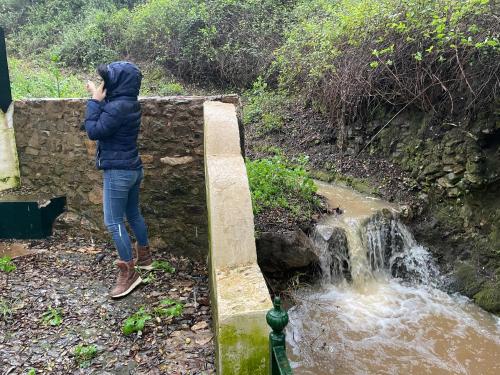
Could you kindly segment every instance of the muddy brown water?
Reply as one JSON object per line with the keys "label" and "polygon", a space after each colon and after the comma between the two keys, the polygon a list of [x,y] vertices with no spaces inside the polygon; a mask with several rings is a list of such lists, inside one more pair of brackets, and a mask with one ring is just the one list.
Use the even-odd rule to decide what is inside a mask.
{"label": "muddy brown water", "polygon": [[[310,289],[299,290],[296,294],[297,303],[289,310],[290,320],[287,332],[288,353],[296,375],[321,375],[422,374],[439,375],[443,374],[500,375],[500,320],[476,306],[468,299],[459,295],[450,295],[438,289],[434,284],[414,283],[393,278],[386,273],[379,272],[375,273],[365,269],[362,277],[353,274],[353,282],[340,281],[329,283]],[[328,198],[334,207],[340,206],[344,211],[344,217],[331,218],[337,225],[348,229],[348,233],[349,246],[359,246],[362,241],[349,239],[357,234],[356,224],[384,207],[397,211],[397,207],[376,199],[358,194],[344,187],[320,184],[319,192]],[[415,253],[415,259],[427,254],[425,249],[410,241],[412,247],[407,251]],[[352,268],[355,272],[369,266],[366,261],[354,260],[358,264]]]}

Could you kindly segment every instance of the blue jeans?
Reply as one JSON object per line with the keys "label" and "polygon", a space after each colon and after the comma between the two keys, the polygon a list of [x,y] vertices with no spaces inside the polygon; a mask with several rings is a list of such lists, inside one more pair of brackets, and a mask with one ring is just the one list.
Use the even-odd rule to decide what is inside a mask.
{"label": "blue jeans", "polygon": [[131,241],[125,226],[125,216],[140,246],[148,246],[148,239],[147,228],[143,217],[140,212],[139,205],[139,193],[141,182],[144,176],[144,172],[142,168],[138,170],[122,170],[114,169],[104,170],[103,177],[103,197],[104,219],[105,224],[111,234],[119,254],[120,259],[127,262],[133,259],[133,254]]}

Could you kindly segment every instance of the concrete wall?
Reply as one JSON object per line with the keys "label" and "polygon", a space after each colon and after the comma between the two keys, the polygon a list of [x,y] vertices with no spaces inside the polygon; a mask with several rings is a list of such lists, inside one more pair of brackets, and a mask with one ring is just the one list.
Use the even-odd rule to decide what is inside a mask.
{"label": "concrete wall", "polygon": [[241,153],[236,112],[234,105],[207,101],[204,105],[205,129],[205,161],[209,224],[210,248],[210,278],[214,326],[216,335],[216,362],[218,374],[259,375],[268,374],[269,362],[268,336],[270,331],[265,318],[267,312],[272,306],[268,290],[262,274],[257,264],[253,215],[248,180],[244,163]]}
{"label": "concrete wall", "polygon": [[[174,253],[190,256],[204,256],[208,250],[206,203],[205,194],[203,149],[203,104],[207,99],[238,104],[237,96],[216,97],[193,97],[147,98],[141,99],[143,118],[139,147],[145,170],[145,180],[142,191],[141,204],[143,213],[149,226],[152,243],[155,247],[165,248]],[[15,102],[14,122],[21,173],[21,182],[24,190],[32,190],[39,195],[67,195],[68,206],[72,213],[69,217],[78,231],[91,231],[94,236],[108,236],[102,221],[102,181],[101,172],[96,170],[94,164],[95,144],[87,139],[85,132],[79,129],[83,122],[86,100],[80,99],[56,100],[46,99]]]}

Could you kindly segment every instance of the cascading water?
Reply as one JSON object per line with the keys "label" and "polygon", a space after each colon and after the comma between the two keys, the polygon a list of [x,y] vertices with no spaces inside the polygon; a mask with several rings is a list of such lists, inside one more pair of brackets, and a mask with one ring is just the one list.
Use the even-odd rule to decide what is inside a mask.
{"label": "cascading water", "polygon": [[406,226],[397,218],[397,208],[385,202],[361,195],[342,187],[318,183],[320,192],[334,205],[340,205],[345,213],[327,218],[317,226],[311,237],[320,254],[322,282],[320,287],[301,290],[296,293],[296,305],[289,310],[290,318],[287,339],[291,349],[290,354],[296,374],[459,374],[484,375],[500,373],[500,324],[498,318],[484,312],[464,297],[450,295],[438,289],[440,282],[439,272],[428,251],[417,243]]}

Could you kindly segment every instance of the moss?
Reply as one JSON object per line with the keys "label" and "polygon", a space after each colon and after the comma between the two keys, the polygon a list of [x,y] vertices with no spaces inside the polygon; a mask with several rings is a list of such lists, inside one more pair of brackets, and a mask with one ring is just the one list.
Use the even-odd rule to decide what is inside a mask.
{"label": "moss", "polygon": [[328,172],[317,170],[311,170],[310,173],[311,177],[317,180],[318,180],[330,183],[331,182],[335,180],[336,176],[336,174],[332,172]]}
{"label": "moss", "polygon": [[472,297],[480,291],[483,284],[484,280],[478,277],[477,273],[475,269],[471,264],[467,263],[462,263],[457,266],[455,270],[454,275],[456,279],[456,286],[458,291],[463,294],[469,297]]}
{"label": "moss", "polygon": [[339,173],[331,171],[330,172],[322,170],[311,170],[309,173],[312,178],[329,183],[334,182],[345,185],[359,192],[364,194],[375,195],[380,196],[381,194],[378,188],[372,186],[368,180],[339,174]]}
{"label": "moss", "polygon": [[222,369],[221,373],[226,374],[251,375],[264,375],[268,374],[269,363],[268,359],[269,355],[269,343],[267,335],[263,332],[262,328],[256,326],[252,328],[242,327],[244,329],[239,329],[231,325],[224,325],[220,327],[218,339],[218,344],[221,355],[221,362]]}
{"label": "moss", "polygon": [[365,194],[376,195],[380,196],[380,192],[378,188],[374,187],[370,184],[368,180],[363,179],[350,176],[337,175],[334,182],[342,183],[361,193]]}
{"label": "moss", "polygon": [[488,282],[482,290],[474,295],[474,301],[481,307],[487,311],[498,314],[500,313],[500,282]]}

